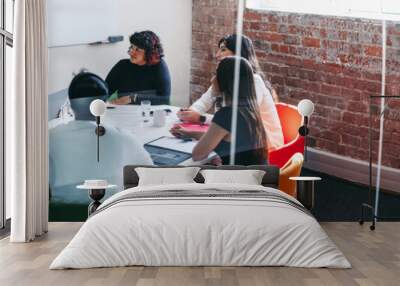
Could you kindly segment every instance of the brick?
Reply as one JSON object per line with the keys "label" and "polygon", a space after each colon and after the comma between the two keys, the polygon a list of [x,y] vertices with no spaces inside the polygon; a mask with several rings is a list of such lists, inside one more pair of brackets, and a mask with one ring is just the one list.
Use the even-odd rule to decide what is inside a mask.
{"label": "brick", "polygon": [[249,23],[250,25],[250,27],[249,28],[253,30],[259,30],[260,28],[260,23],[258,22],[253,22]]}
{"label": "brick", "polygon": [[284,36],[280,34],[276,33],[262,33],[261,38],[268,41],[273,42],[283,42]]}
{"label": "brick", "polygon": [[388,105],[388,107],[394,109],[398,109],[400,112],[400,98],[396,99],[397,98],[393,98],[391,99],[387,99]]}
{"label": "brick", "polygon": [[288,33],[291,34],[297,34],[299,31],[299,27],[295,25],[289,25],[288,28]]}
{"label": "brick", "polygon": [[342,98],[344,98],[347,102],[347,100],[356,101],[360,101],[361,99],[361,92],[357,90],[354,89],[344,88],[342,86],[341,91]]}
{"label": "brick", "polygon": [[285,78],[280,76],[272,76],[271,81],[272,84],[276,84],[283,85],[285,84]]}
{"label": "brick", "polygon": [[275,23],[279,23],[279,17],[276,15],[267,15],[267,18],[268,22]]}
{"label": "brick", "polygon": [[275,52],[280,52],[280,45],[278,44],[274,43],[272,44],[271,45],[271,50]]}
{"label": "brick", "polygon": [[302,61],[302,65],[303,67],[311,70],[316,70],[316,72],[319,68],[319,65],[313,60],[303,59]]}
{"label": "brick", "polygon": [[285,54],[289,53],[289,46],[287,45],[280,45],[279,48],[279,52],[282,53],[287,53]]}
{"label": "brick", "polygon": [[281,33],[280,30],[279,28],[278,30],[278,25],[275,23],[262,23],[261,21],[260,26],[260,30],[263,31],[277,33],[277,32]]}
{"label": "brick", "polygon": [[366,56],[381,57],[382,55],[382,47],[378,46],[368,46],[364,47],[364,53]]}
{"label": "brick", "polygon": [[342,115],[342,117],[343,123],[348,124],[352,124],[360,126],[365,126],[368,124],[367,119],[362,113],[354,112],[344,111]]}
{"label": "brick", "polygon": [[320,70],[322,70],[326,72],[337,74],[342,73],[343,68],[342,67],[342,66],[338,64],[329,63],[327,64],[323,64],[319,66]]}
{"label": "brick", "polygon": [[358,101],[348,101],[347,104],[347,110],[349,111],[363,113],[369,112],[368,111],[367,105],[362,103]]}
{"label": "brick", "polygon": [[244,18],[248,21],[261,21],[262,17],[261,19],[261,14],[257,12],[252,11],[248,11],[244,14]]}
{"label": "brick", "polygon": [[349,53],[353,55],[360,55],[362,52],[362,45],[360,44],[350,44],[349,47]]}
{"label": "brick", "polygon": [[285,44],[292,45],[300,45],[301,41],[301,38],[297,36],[288,35],[284,35],[286,36],[283,36],[283,40]]}
{"label": "brick", "polygon": [[382,77],[381,78],[381,73],[372,73],[367,71],[363,71],[362,74],[362,78],[365,79],[369,80],[376,81],[380,82]]}
{"label": "brick", "polygon": [[325,28],[321,28],[323,29],[320,29],[319,33],[321,38],[326,38],[327,36],[327,30]]}
{"label": "brick", "polygon": [[341,88],[333,85],[321,84],[321,93],[329,95],[340,96],[342,91]]}
{"label": "brick", "polygon": [[341,137],[340,143],[344,145],[349,145],[353,147],[361,147],[361,145],[362,141],[360,137],[354,136],[347,134],[342,134]]}
{"label": "brick", "polygon": [[316,38],[303,38],[302,44],[307,47],[311,47],[320,48],[321,44],[321,43],[320,39]]}

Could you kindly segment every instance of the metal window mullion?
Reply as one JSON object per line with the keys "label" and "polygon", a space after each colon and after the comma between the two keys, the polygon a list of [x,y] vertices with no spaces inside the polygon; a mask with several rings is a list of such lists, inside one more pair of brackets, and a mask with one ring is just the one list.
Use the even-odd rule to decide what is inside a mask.
{"label": "metal window mullion", "polygon": [[0,23],[0,30],[5,30],[5,0],[0,0],[1,1],[0,6],[1,4],[1,13],[2,15]]}
{"label": "metal window mullion", "polygon": [[0,34],[0,62],[2,63],[0,67],[0,228],[4,228],[5,224],[6,211],[5,200],[6,202],[5,193],[5,182],[4,169],[5,171],[4,164],[5,159],[4,156],[5,152],[4,151],[4,143],[5,135],[4,137],[5,123],[4,125],[5,119],[4,113],[5,95],[5,36]]}

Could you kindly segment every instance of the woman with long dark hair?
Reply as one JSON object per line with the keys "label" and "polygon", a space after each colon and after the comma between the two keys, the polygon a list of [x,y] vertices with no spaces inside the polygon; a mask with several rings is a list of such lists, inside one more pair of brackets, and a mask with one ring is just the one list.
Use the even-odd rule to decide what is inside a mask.
{"label": "woman with long dark hair", "polygon": [[[199,140],[193,151],[192,156],[195,161],[205,159],[214,150],[222,160],[222,164],[230,164],[230,158],[231,140],[236,140],[235,160],[235,164],[242,165],[263,164],[267,164],[267,156],[265,151],[266,135],[261,117],[255,89],[253,71],[249,61],[243,58],[231,57],[226,57],[219,63],[213,88],[217,90],[222,94],[224,105],[215,114],[208,130],[204,135],[194,132],[189,132],[181,128],[176,128],[174,132],[184,136],[189,136]],[[231,133],[232,122],[234,78],[235,62],[236,59],[240,61],[240,68],[236,133],[236,138],[232,138]]]}
{"label": "woman with long dark hair", "polygon": [[[278,114],[275,105],[275,99],[276,95],[274,90],[268,80],[266,80],[260,68],[256,55],[253,43],[250,38],[242,34],[241,43],[241,57],[245,58],[249,63],[253,72],[255,90],[263,124],[268,137],[268,149],[274,149],[284,144],[282,131]],[[196,123],[210,123],[212,116],[205,114],[213,108],[219,95],[211,86],[202,96],[191,105],[189,109],[184,110],[178,113],[178,117],[184,121]],[[216,54],[216,59],[218,63],[226,57],[235,55],[236,51],[237,34],[231,34],[220,39],[218,43],[218,50]]]}
{"label": "woman with long dark hair", "polygon": [[138,104],[142,100],[149,100],[154,104],[169,104],[171,88],[171,81],[168,67],[163,58],[164,54],[163,48],[159,38],[153,31],[144,31],[140,32],[135,32],[129,39],[131,44],[128,50],[129,59],[122,59],[112,68],[106,78],[110,93],[110,95],[117,91],[119,97],[111,102],[114,104]]}

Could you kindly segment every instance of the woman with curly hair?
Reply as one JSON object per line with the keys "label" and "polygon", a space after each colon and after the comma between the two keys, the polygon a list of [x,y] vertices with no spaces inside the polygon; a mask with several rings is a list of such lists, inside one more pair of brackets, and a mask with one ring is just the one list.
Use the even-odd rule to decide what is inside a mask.
{"label": "woman with curly hair", "polygon": [[151,100],[152,104],[169,104],[169,100],[171,89],[171,81],[168,67],[166,63],[163,59],[164,55],[163,48],[159,38],[153,31],[144,31],[140,32],[135,32],[129,39],[131,44],[128,50],[129,59],[122,59],[113,67],[107,76],[106,81],[109,87],[110,95],[117,91],[119,97],[111,102],[114,104],[138,104],[142,100]]}

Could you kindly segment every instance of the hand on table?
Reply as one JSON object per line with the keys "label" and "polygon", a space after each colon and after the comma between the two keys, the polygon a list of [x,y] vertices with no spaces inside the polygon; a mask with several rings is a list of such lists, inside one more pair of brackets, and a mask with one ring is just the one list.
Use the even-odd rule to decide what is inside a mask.
{"label": "hand on table", "polygon": [[131,97],[129,96],[123,96],[110,102],[111,104],[122,105],[126,105],[131,103]]}
{"label": "hand on table", "polygon": [[191,134],[192,132],[178,125],[174,125],[170,130],[170,133],[174,136],[178,138],[180,138],[187,137],[192,138]]}
{"label": "hand on table", "polygon": [[200,113],[190,109],[182,109],[176,113],[179,119],[185,122],[198,123],[200,122]]}
{"label": "hand on table", "polygon": [[178,138],[183,138],[181,139],[188,138],[192,138],[196,140],[199,140],[204,134],[204,132],[196,131],[191,131],[179,125],[175,125],[170,129],[170,133],[174,136]]}
{"label": "hand on table", "polygon": [[213,165],[218,166],[222,165],[222,163],[223,163],[221,158],[219,157],[221,156],[216,155],[218,156],[216,156],[213,158],[212,158],[210,163]]}

